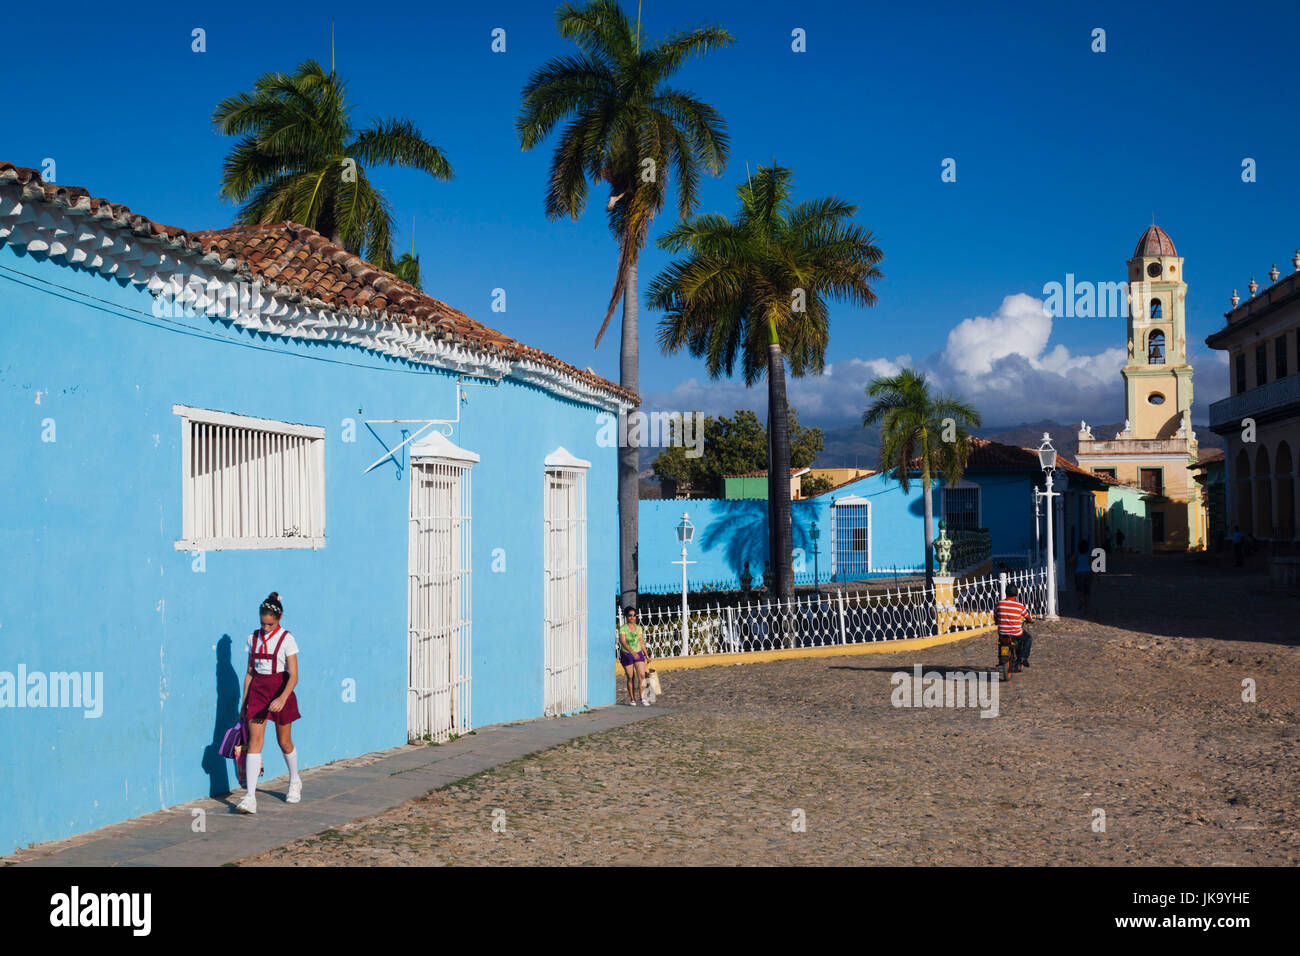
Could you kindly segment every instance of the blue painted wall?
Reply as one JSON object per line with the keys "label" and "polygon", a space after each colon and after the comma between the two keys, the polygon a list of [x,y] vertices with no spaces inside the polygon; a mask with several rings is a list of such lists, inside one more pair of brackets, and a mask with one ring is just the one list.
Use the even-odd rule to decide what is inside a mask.
{"label": "blue painted wall", "polygon": [[[965,474],[965,480],[980,487],[981,509],[981,523],[991,534],[993,555],[1025,554],[1034,550],[1033,498],[1034,478],[1029,472],[995,471],[984,472],[970,471]],[[941,501],[937,496],[935,502],[935,515],[940,515]]]}
{"label": "blue painted wall", "polygon": [[[697,528],[688,557],[697,563],[690,567],[688,580],[693,591],[705,585],[736,588],[746,559],[756,582],[767,559],[767,500],[696,499],[692,500],[641,500],[639,582],[642,593],[680,590],[680,554],[675,529],[685,510]],[[877,473],[816,497],[792,502],[793,543],[796,559],[796,584],[812,584],[814,568],[812,542],[807,532],[814,522],[821,527],[819,573],[822,582],[830,581],[831,509],[833,500],[855,494],[871,501],[871,560],[873,569],[924,567],[922,491],[916,479],[905,494],[897,482]],[[968,471],[963,479],[980,487],[982,525],[991,532],[994,555],[1027,554],[1034,550],[1034,523],[1032,491],[1038,472]],[[1088,515],[1092,495],[1066,486],[1067,505],[1081,516]],[[932,497],[936,536],[942,512],[942,478],[933,483]],[[1089,527],[1080,517],[1078,527]]]}
{"label": "blue painted wall", "polygon": [[[0,670],[103,672],[103,714],[93,719],[74,709],[0,709],[0,851],[62,837],[232,788],[231,763],[216,757],[216,744],[236,717],[247,634],[258,625],[257,604],[274,589],[286,604],[285,623],[301,643],[299,698],[303,718],[293,729],[304,767],[403,744],[406,736],[408,470],[391,462],[362,474],[385,450],[363,423],[364,418],[454,418],[454,377],[344,345],[299,343],[257,335],[204,318],[179,320],[190,332],[158,327],[147,292],[0,247],[0,265],[107,301],[101,310],[51,286],[0,280],[0,516]],[[452,441],[482,457],[472,471],[472,722],[476,726],[538,716],[543,711],[543,459],[559,445],[594,464],[588,473],[588,609],[595,622],[617,588],[616,450],[597,446],[597,409],[509,381],[497,387],[471,387]],[[202,573],[173,544],[181,535],[181,427],[173,403],[325,427],[327,545],[323,549],[207,552]],[[597,626],[589,635],[589,704],[612,704],[615,689]],[[277,746],[268,743],[267,779],[285,772]],[[401,440],[398,425],[374,426],[390,446]],[[343,442],[343,420],[356,420],[356,442]],[[505,572],[492,571],[495,548],[505,548]],[[343,703],[342,685],[355,680],[356,703]],[[56,441],[41,441],[51,419]]]}
{"label": "blue painted wall", "polygon": [[[680,590],[681,576],[680,549],[675,530],[685,510],[697,529],[687,559],[697,562],[689,567],[688,580],[693,590],[709,584],[736,589],[746,560],[757,584],[768,555],[767,500],[694,499],[690,500],[644,500],[640,502],[638,585],[642,592]],[[815,563],[822,582],[831,580],[831,508],[834,500],[854,494],[871,500],[871,567],[881,569],[924,567],[923,506],[919,482],[914,482],[906,494],[897,483],[878,475],[865,477],[817,497],[792,501],[792,543],[795,550],[796,583],[812,583]],[[814,523],[820,528],[819,559],[814,563],[813,544],[809,532]]]}

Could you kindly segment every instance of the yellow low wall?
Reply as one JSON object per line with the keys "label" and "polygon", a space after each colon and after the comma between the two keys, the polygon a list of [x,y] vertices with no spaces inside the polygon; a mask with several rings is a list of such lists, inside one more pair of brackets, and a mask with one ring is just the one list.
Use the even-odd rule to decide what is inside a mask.
{"label": "yellow low wall", "polygon": [[[959,641],[995,630],[994,626],[990,626],[920,638],[808,648],[796,648],[721,654],[702,654],[697,656],[656,658],[651,661],[653,667],[659,671],[751,663],[758,663],[791,659],[818,658],[894,653],[923,649]],[[616,676],[624,676],[624,669],[616,663]]]}

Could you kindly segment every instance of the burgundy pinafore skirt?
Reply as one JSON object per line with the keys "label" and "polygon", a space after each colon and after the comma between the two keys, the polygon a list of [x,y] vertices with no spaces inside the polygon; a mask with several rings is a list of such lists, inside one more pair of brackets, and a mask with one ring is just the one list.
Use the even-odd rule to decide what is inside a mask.
{"label": "burgundy pinafore skirt", "polygon": [[253,650],[251,657],[254,661],[265,660],[270,662],[272,669],[270,674],[255,673],[249,688],[245,718],[251,722],[270,721],[277,724],[288,724],[301,717],[295,693],[290,694],[281,710],[273,713],[268,710],[270,703],[281,695],[289,680],[288,671],[275,672],[279,649],[285,637],[282,632],[274,650],[268,653],[266,649],[270,636],[262,642],[262,650],[258,650],[258,634],[254,634]]}

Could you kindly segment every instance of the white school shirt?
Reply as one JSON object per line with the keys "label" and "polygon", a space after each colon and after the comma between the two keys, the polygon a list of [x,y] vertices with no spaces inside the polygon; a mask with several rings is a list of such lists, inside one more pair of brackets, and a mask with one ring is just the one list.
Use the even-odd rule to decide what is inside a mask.
{"label": "white school shirt", "polygon": [[[275,673],[287,673],[287,658],[300,652],[298,646],[292,634],[285,629],[281,629],[284,639],[277,654],[275,664]],[[261,629],[251,634],[246,645],[246,655],[251,656],[255,641],[260,654],[262,643]],[[262,674],[272,674],[271,663],[266,660],[254,660],[255,673]],[[266,653],[274,651],[276,645],[280,640],[282,633],[278,632],[268,637]]]}

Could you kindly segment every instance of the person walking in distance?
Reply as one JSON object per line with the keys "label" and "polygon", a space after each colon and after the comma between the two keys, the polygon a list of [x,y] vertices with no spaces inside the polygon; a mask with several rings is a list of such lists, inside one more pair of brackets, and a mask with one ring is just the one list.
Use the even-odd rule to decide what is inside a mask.
{"label": "person walking in distance", "polygon": [[1075,587],[1079,597],[1078,609],[1082,614],[1087,615],[1089,607],[1093,574],[1091,564],[1092,558],[1088,540],[1084,539],[1079,541],[1074,578]]}
{"label": "person walking in distance", "polygon": [[248,643],[248,664],[245,677],[241,718],[249,722],[249,740],[246,761],[247,792],[236,808],[241,813],[256,814],[256,787],[262,764],[262,752],[267,719],[275,725],[277,738],[291,776],[286,803],[300,802],[302,785],[298,770],[298,756],[291,737],[290,724],[300,717],[295,691],[298,680],[298,646],[292,634],[279,624],[284,610],[277,593],[272,591],[259,608],[262,626],[251,634]]}
{"label": "person walking in distance", "polygon": [[629,606],[624,611],[625,623],[618,626],[617,635],[620,661],[625,671],[629,704],[636,707],[638,696],[643,707],[649,705],[646,694],[646,674],[648,659],[645,647],[644,630],[636,621],[637,613],[636,608]]}

